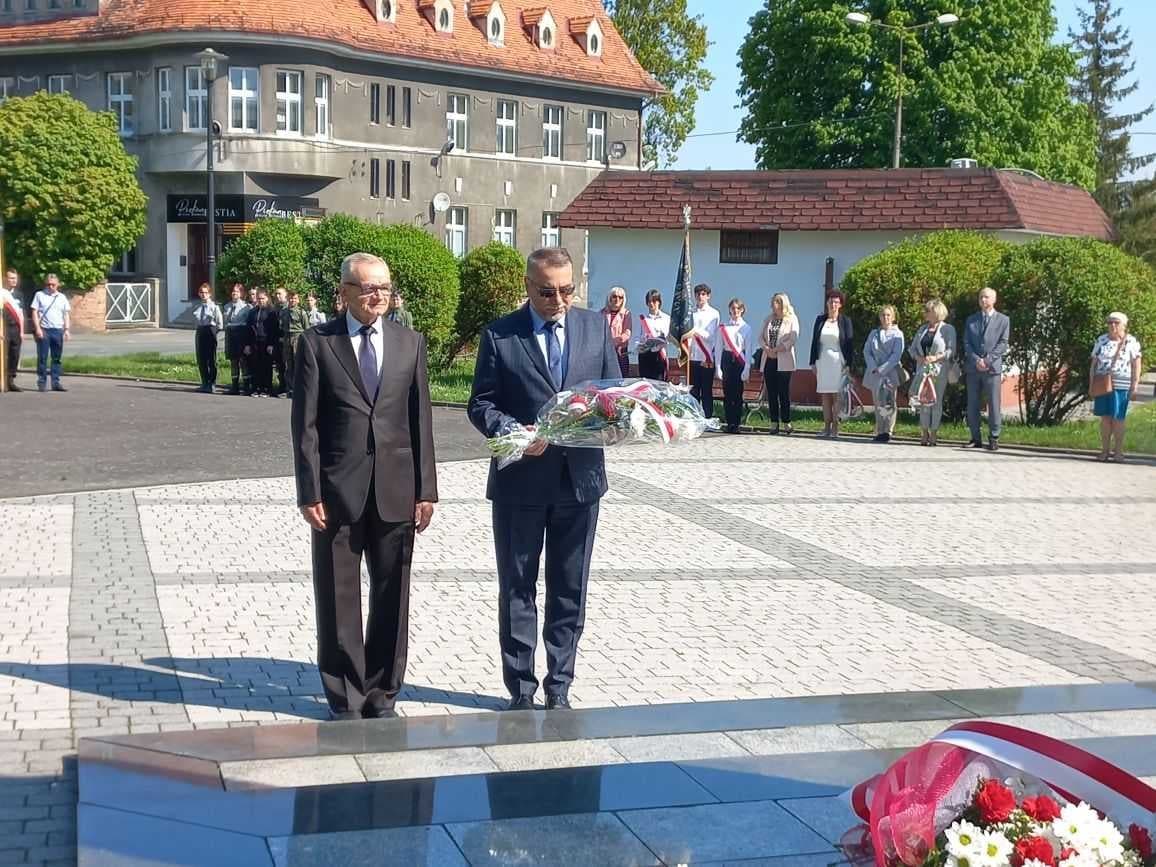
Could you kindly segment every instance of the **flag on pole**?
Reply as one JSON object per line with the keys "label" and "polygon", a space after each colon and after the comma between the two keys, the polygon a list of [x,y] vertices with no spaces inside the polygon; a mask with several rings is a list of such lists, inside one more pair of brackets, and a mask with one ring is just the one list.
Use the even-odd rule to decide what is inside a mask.
{"label": "flag on pole", "polygon": [[684,209],[685,230],[681,258],[672,301],[670,334],[680,345],[679,366],[684,367],[687,360],[687,348],[682,339],[694,330],[693,315],[695,307],[693,296],[690,253],[690,209],[688,205]]}

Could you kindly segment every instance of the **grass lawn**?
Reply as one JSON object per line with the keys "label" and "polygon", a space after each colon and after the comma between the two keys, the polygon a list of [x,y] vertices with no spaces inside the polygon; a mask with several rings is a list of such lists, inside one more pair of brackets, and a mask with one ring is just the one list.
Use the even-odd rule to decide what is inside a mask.
{"label": "grass lawn", "polygon": [[[137,353],[117,356],[70,356],[66,353],[63,360],[64,373],[86,373],[172,381],[200,382],[194,354]],[[1099,419],[1087,419],[1048,428],[1027,426],[1016,422],[1005,422],[1001,442],[1009,444],[1099,450]],[[438,402],[463,403],[468,399],[473,375],[473,359],[461,359],[449,370],[431,376],[431,397]],[[1156,403],[1134,405],[1130,411],[1125,443],[1126,452],[1156,454]],[[794,427],[800,431],[819,431],[822,425],[821,414],[817,409],[795,410]],[[919,432],[916,416],[902,411],[896,429],[896,435],[918,438]],[[873,434],[873,417],[868,414],[862,418],[845,422],[841,429],[847,433]],[[939,439],[965,441],[968,437],[966,426],[960,423],[944,422]],[[748,423],[756,427],[767,427],[765,411],[752,412]],[[229,385],[229,368],[223,357],[219,362],[218,383]],[[35,359],[24,358],[22,368],[35,368]]]}

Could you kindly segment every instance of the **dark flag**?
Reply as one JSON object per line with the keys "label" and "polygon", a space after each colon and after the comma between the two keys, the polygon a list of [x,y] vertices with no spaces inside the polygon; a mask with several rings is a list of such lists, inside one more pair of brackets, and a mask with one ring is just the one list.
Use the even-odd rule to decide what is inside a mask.
{"label": "dark flag", "polygon": [[693,316],[695,307],[692,291],[690,252],[690,236],[688,227],[685,233],[678,275],[675,287],[671,311],[670,334],[680,345],[679,367],[686,367],[687,349],[682,339],[694,329]]}

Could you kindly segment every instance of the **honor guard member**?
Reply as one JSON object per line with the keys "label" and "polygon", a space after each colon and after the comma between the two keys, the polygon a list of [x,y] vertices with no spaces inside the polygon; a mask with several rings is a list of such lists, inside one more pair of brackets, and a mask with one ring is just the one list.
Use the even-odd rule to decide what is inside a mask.
{"label": "honor guard member", "polygon": [[225,354],[230,363],[231,381],[230,395],[240,395],[243,389],[247,395],[251,390],[250,373],[244,350],[248,334],[248,318],[251,307],[245,299],[245,289],[242,283],[235,281],[230,294],[230,301],[225,304],[222,313],[225,337]]}
{"label": "honor guard member", "polygon": [[710,305],[711,287],[706,284],[699,284],[694,288],[697,307],[693,314],[693,330],[690,335],[690,379],[691,393],[702,405],[706,418],[713,418],[713,407],[714,361],[720,323],[720,313]]}
{"label": "honor guard member", "polygon": [[252,378],[252,395],[257,396],[269,396],[272,392],[273,363],[275,350],[280,347],[279,313],[272,307],[268,294],[264,289],[257,292],[258,304],[249,311],[249,337],[245,352],[249,358]]}
{"label": "honor guard member", "polygon": [[729,302],[728,308],[730,316],[728,323],[720,325],[716,345],[715,367],[718,379],[723,383],[724,399],[724,412],[728,433],[739,433],[742,417],[744,383],[748,380],[752,363],[754,341],[751,328],[744,320],[745,304],[737,297]]}
{"label": "honor guard member", "polygon": [[295,291],[290,291],[288,295],[288,305],[281,313],[280,322],[283,339],[283,359],[288,396],[292,397],[296,345],[299,338],[310,326],[308,312],[300,306],[299,294]]}
{"label": "honor guard member", "polygon": [[15,377],[19,366],[24,316],[20,300],[17,292],[19,284],[19,275],[14,269],[8,268],[4,276],[4,286],[0,288],[0,326],[4,331],[4,345],[7,355],[6,373],[9,391],[18,392],[23,391],[15,384]]}
{"label": "honor guard member", "polygon": [[195,338],[195,350],[201,381],[200,392],[212,394],[217,376],[217,363],[218,333],[224,327],[221,309],[211,297],[212,290],[208,283],[202,283],[198,290],[199,303],[191,311],[196,323]]}
{"label": "honor guard member", "polygon": [[[285,287],[276,287],[272,298],[273,308],[276,313],[280,336],[286,335],[288,328],[288,293]],[[277,390],[271,393],[275,396],[283,396],[287,390],[287,385],[283,342],[280,338],[274,347],[272,358],[273,369],[277,374]]]}

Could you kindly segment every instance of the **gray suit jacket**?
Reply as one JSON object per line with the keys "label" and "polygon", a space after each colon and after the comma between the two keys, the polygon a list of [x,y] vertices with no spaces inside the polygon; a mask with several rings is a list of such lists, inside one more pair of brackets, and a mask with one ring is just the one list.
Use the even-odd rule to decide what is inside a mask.
{"label": "gray suit jacket", "polygon": [[[486,438],[498,435],[507,422],[534,425],[539,409],[556,394],[545,359],[535,339],[530,312],[526,306],[488,325],[480,337],[472,393],[467,407],[470,421]],[[564,467],[568,471],[574,498],[583,503],[596,502],[607,490],[603,452],[596,448],[570,448],[551,446],[540,456],[525,458],[499,471],[492,460],[486,496],[493,501],[533,505],[550,505],[560,500]],[[619,365],[604,316],[597,312],[574,307],[566,314],[566,354],[568,360],[563,389],[587,380],[622,378]]]}
{"label": "gray suit jacket", "polygon": [[[964,338],[964,369],[967,374],[1000,375],[1003,371],[1003,361],[1007,351],[1010,334],[1010,320],[1006,315],[994,310],[988,326],[984,329],[982,312],[977,312],[966,319]],[[983,358],[987,365],[987,370],[979,371],[976,366],[977,358]]]}

